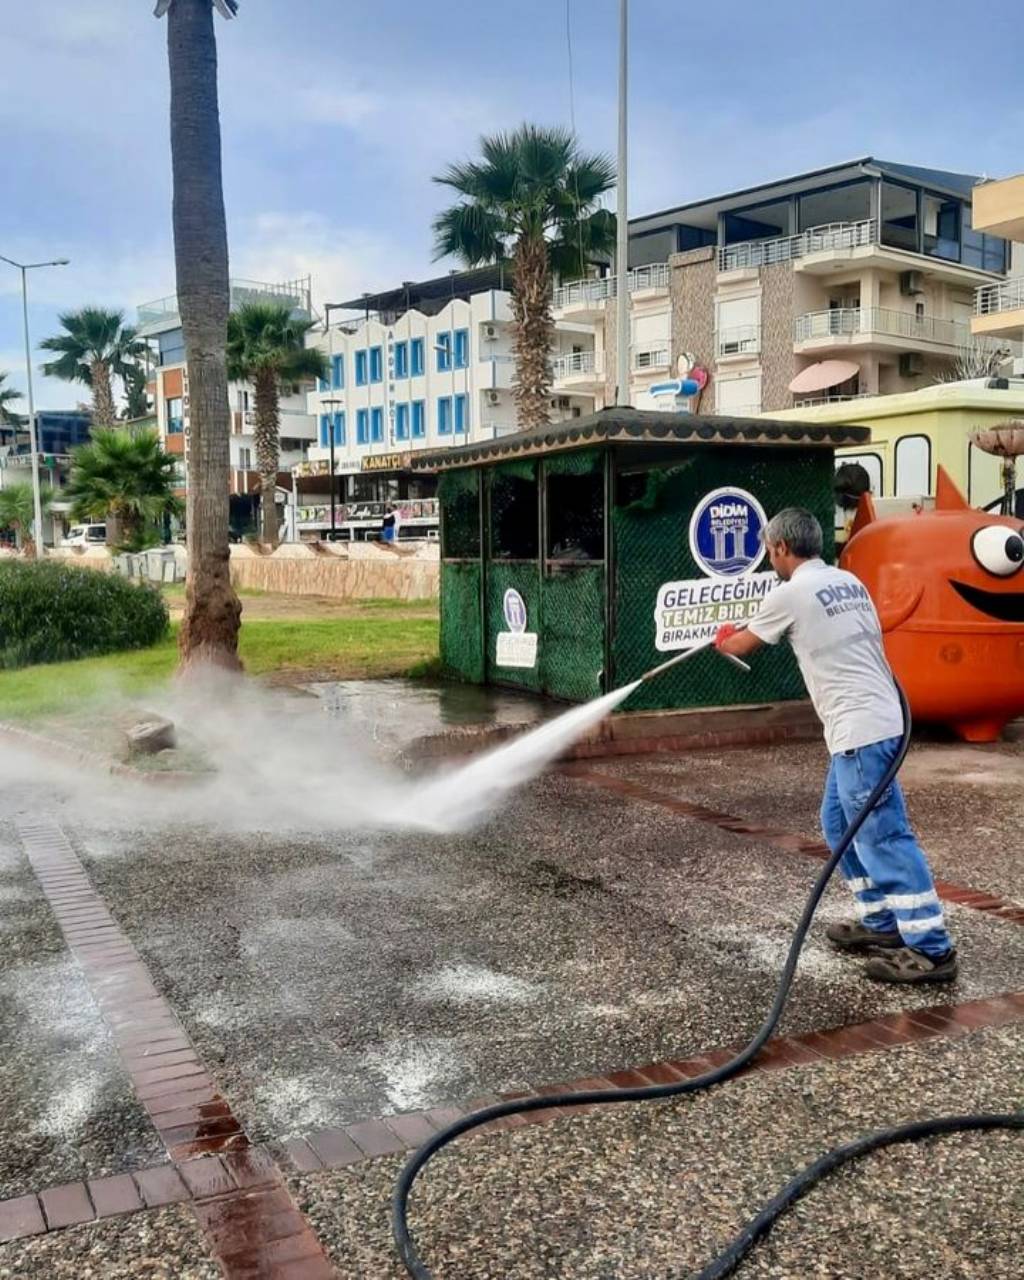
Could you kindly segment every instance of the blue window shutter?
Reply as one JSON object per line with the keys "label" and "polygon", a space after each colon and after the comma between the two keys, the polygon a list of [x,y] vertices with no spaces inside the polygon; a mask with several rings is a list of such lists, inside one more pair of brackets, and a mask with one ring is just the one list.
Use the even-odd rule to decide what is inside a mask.
{"label": "blue window shutter", "polygon": [[452,401],[451,397],[441,397],[437,403],[437,427],[439,435],[443,435],[450,434],[452,429]]}
{"label": "blue window shutter", "polygon": [[334,439],[335,445],[343,445],[345,442],[345,415],[343,411],[336,411],[334,415],[333,428]]}
{"label": "blue window shutter", "polygon": [[382,381],[383,372],[382,357],[382,351],[381,347],[377,346],[370,349],[369,353],[370,361],[370,382],[375,383]]}
{"label": "blue window shutter", "polygon": [[468,431],[468,402],[466,394],[457,394],[454,399],[454,424],[456,434],[464,433]]}
{"label": "blue window shutter", "polygon": [[340,389],[344,387],[344,356],[340,354],[332,356],[331,363],[331,384],[334,389]]}
{"label": "blue window shutter", "polygon": [[329,379],[325,378],[318,378],[317,381],[319,392],[324,392],[330,389]]}
{"label": "blue window shutter", "polygon": [[423,438],[425,435],[425,402],[421,400],[413,403],[412,408],[412,434],[413,438]]}
{"label": "blue window shutter", "polygon": [[321,447],[325,448],[329,447],[329,419],[328,415],[324,414],[320,416],[319,425],[320,443]]}
{"label": "blue window shutter", "polygon": [[419,376],[423,375],[425,370],[424,357],[424,340],[421,338],[415,338],[411,340],[411,376]]}
{"label": "blue window shutter", "polygon": [[368,423],[369,419],[368,410],[364,408],[357,411],[357,444],[364,444],[368,443],[369,437]]}
{"label": "blue window shutter", "polygon": [[436,345],[436,368],[438,372],[445,372],[450,370],[452,366],[452,336],[451,331],[437,334]]}
{"label": "blue window shutter", "polygon": [[404,378],[408,376],[408,344],[405,340],[395,344],[394,349],[394,369],[396,378]]}
{"label": "blue window shutter", "polygon": [[408,422],[409,408],[408,404],[398,404],[396,407],[396,422],[395,429],[396,439],[404,440],[408,438]]}
{"label": "blue window shutter", "polygon": [[469,358],[469,334],[467,329],[459,329],[454,332],[454,363],[456,368],[464,368],[468,366]]}
{"label": "blue window shutter", "polygon": [[379,442],[383,440],[383,409],[379,407],[374,407],[371,412],[371,423],[372,421],[371,436],[373,442]]}
{"label": "blue window shutter", "polygon": [[367,379],[367,354],[366,350],[360,350],[355,353],[355,380],[357,385],[366,385]]}

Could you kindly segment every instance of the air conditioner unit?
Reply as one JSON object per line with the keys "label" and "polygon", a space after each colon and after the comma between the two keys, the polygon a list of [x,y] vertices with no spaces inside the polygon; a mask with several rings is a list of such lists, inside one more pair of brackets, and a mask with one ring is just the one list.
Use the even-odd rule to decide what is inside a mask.
{"label": "air conditioner unit", "polygon": [[495,341],[499,337],[497,326],[493,324],[485,324],[483,327],[483,336],[486,341]]}
{"label": "air conditioner unit", "polygon": [[900,354],[899,359],[899,376],[904,377],[910,377],[922,374],[924,367],[923,359],[920,353],[909,352]]}
{"label": "air conditioner unit", "polygon": [[910,270],[900,273],[900,291],[902,296],[915,296],[923,293],[923,272],[916,270]]}
{"label": "air conditioner unit", "polygon": [[501,397],[499,392],[491,389],[487,394],[487,402],[492,407],[498,406],[501,402]]}

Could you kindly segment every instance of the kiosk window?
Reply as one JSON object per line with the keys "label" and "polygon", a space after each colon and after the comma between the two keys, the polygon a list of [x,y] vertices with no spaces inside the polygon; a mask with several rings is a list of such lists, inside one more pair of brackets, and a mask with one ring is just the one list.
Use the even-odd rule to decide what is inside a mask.
{"label": "kiosk window", "polygon": [[495,559],[516,560],[535,560],[538,556],[538,488],[536,479],[506,474],[494,474],[491,479],[491,557]]}
{"label": "kiosk window", "polygon": [[585,474],[549,474],[547,481],[547,558],[556,561],[598,561],[604,559],[604,479],[601,470]]}

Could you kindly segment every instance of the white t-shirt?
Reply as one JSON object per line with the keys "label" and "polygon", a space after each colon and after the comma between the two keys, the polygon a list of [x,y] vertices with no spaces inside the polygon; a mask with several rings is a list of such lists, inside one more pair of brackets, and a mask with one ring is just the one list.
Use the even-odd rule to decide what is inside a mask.
{"label": "white t-shirt", "polygon": [[774,587],[748,629],[763,642],[774,645],[788,635],[812,703],[823,724],[826,743],[830,754],[852,750],[898,736],[904,731],[901,708],[883,646],[881,628],[867,589],[853,574],[815,559],[800,564],[789,581]]}

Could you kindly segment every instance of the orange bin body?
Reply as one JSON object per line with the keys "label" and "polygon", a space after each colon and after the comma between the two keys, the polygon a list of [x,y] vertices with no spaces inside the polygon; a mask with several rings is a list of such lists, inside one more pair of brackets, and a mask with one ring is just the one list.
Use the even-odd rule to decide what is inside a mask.
{"label": "orange bin body", "polygon": [[881,620],[888,660],[905,691],[916,721],[946,725],[968,742],[996,741],[1007,723],[1024,713],[1024,557],[1024,526],[1019,519],[994,516],[970,507],[944,471],[939,467],[935,510],[877,520],[869,494],[864,496],[840,563],[867,585]]}

